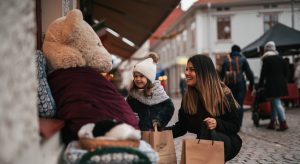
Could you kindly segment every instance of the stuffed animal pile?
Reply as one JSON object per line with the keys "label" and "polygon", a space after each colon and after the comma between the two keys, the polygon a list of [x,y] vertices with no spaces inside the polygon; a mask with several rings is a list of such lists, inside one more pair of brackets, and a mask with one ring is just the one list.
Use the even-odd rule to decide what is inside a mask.
{"label": "stuffed animal pile", "polygon": [[65,126],[63,130],[63,138],[66,143],[72,140],[78,139],[77,133],[81,126],[90,123],[94,123],[100,120],[109,119],[114,119],[128,124],[138,129],[137,120],[132,110],[121,95],[117,91],[115,87],[100,74],[110,71],[112,64],[112,58],[102,44],[100,39],[90,25],[84,21],[80,10],[74,9],[68,13],[68,15],[57,19],[48,26],[43,46],[43,51],[52,72],[48,76],[48,80],[57,108],[57,117],[61,119],[65,120]]}

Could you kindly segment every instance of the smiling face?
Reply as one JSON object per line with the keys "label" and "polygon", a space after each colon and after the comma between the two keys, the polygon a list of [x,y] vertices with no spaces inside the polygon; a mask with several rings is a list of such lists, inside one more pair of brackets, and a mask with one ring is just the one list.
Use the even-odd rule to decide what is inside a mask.
{"label": "smiling face", "polygon": [[186,82],[188,86],[193,87],[195,86],[197,81],[195,69],[192,63],[190,62],[188,62],[186,67],[185,74],[186,78]]}
{"label": "smiling face", "polygon": [[140,89],[142,89],[146,86],[147,82],[147,78],[142,74],[138,72],[134,72],[133,76],[134,78],[133,80],[135,85]]}

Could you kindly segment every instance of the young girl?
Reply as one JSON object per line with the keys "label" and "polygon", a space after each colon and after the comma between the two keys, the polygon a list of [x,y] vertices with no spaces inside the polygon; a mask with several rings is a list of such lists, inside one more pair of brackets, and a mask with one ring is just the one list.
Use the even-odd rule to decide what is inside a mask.
{"label": "young girl", "polygon": [[159,80],[155,80],[156,72],[156,65],[159,58],[157,54],[153,52],[149,52],[149,58],[148,58],[141,62],[135,65],[133,72],[133,84],[129,92],[129,95],[127,99],[128,104],[130,105],[134,112],[138,113],[139,121],[139,126],[142,131],[145,131],[153,129],[153,123],[155,123],[160,127],[165,127],[171,119],[174,112],[174,106],[172,101],[166,93]]}
{"label": "young girl", "polygon": [[[213,63],[210,58],[204,55],[195,55],[188,59],[185,73],[186,77],[186,81],[188,88],[182,100],[182,105],[178,113],[178,122],[173,126],[165,129],[172,129],[174,138],[184,135],[188,132],[197,134],[197,138],[206,139],[212,139],[224,141],[225,157],[226,162],[236,156],[240,149],[243,142],[237,134],[240,128],[240,119],[238,113],[239,104],[235,100],[229,88],[224,85],[220,80]],[[214,133],[210,133],[213,129]]]}

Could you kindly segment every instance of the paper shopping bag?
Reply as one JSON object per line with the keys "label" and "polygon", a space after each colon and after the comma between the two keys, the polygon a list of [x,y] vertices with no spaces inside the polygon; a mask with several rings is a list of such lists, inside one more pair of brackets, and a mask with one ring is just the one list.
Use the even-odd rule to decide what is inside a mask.
{"label": "paper shopping bag", "polygon": [[154,150],[158,152],[160,158],[159,160],[159,164],[175,164],[177,163],[176,156],[175,148],[173,139],[173,135],[171,130],[167,130],[163,131],[143,131],[142,134],[142,139],[149,143],[152,147]]}
{"label": "paper shopping bag", "polygon": [[181,164],[223,164],[225,163],[224,154],[224,145],[223,141],[216,141],[200,139],[183,139],[182,145]]}

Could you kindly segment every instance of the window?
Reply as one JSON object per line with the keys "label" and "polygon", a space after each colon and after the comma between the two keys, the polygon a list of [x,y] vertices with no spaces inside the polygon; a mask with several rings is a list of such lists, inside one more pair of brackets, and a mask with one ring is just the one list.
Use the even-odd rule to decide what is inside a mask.
{"label": "window", "polygon": [[225,7],[217,7],[217,11],[229,11],[230,9],[231,8],[227,6]]}
{"label": "window", "polygon": [[182,47],[181,34],[178,34],[176,38],[176,45],[177,51],[176,56],[179,56],[181,53],[182,48],[180,47]]}
{"label": "window", "polygon": [[177,52],[176,47],[176,41],[177,40],[173,39],[171,41],[171,52],[170,61],[175,57]]}
{"label": "window", "polygon": [[195,31],[196,25],[194,21],[191,25],[190,30],[191,28],[191,48],[195,48],[195,43],[196,45],[195,41],[196,43],[196,32]]}
{"label": "window", "polygon": [[182,34],[183,38],[183,53],[185,53],[187,48],[187,30],[184,30]]}
{"label": "window", "polygon": [[227,17],[221,17],[217,18],[217,36],[219,40],[222,40],[231,39],[231,31],[230,18],[229,16]]}
{"label": "window", "polygon": [[161,63],[164,63],[166,61],[165,58],[167,54],[167,52],[166,47],[164,47],[160,50],[162,51],[160,55],[161,59]]}
{"label": "window", "polygon": [[272,13],[273,14],[269,13],[271,14],[265,14],[263,18],[264,20],[264,32],[268,31],[268,30],[278,22],[278,14]]}
{"label": "window", "polygon": [[170,41],[167,45],[167,55],[166,60],[168,61],[170,57],[171,51],[170,43],[171,45]]}

